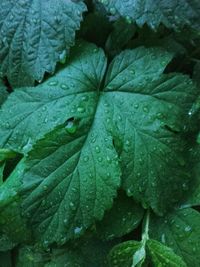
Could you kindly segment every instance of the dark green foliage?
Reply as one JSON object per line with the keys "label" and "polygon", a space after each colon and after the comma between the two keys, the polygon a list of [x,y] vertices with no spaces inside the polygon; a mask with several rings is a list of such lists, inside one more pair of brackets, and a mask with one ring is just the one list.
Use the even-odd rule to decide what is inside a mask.
{"label": "dark green foliage", "polygon": [[2,0],[0,4],[0,267],[200,267],[200,148],[200,78],[200,2],[196,0],[160,0],[100,0],[43,0]]}

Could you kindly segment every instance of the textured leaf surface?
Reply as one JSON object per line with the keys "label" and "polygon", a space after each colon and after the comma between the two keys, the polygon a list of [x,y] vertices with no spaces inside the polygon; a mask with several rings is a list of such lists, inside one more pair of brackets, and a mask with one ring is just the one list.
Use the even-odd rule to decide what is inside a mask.
{"label": "textured leaf surface", "polygon": [[[30,150],[35,141],[40,138],[53,129],[58,125],[62,124],[70,118],[76,117],[80,119],[86,117],[90,118],[95,110],[95,100],[97,99],[96,90],[100,88],[100,83],[103,77],[106,65],[106,60],[104,54],[100,49],[99,51],[92,45],[81,47],[78,46],[72,50],[71,57],[66,68],[58,72],[56,76],[49,79],[42,84],[34,88],[29,88],[16,91],[10,95],[8,101],[4,104],[0,113],[0,143],[1,147],[9,147],[20,152],[26,152]],[[99,64],[96,66],[96,61]]]}
{"label": "textured leaf surface", "polygon": [[8,94],[6,90],[6,86],[4,85],[2,80],[0,78],[0,106],[6,99]]}
{"label": "textured leaf surface", "polygon": [[127,241],[125,242],[120,244],[114,247],[109,254],[109,263],[111,267],[131,267],[133,262],[133,256],[138,249],[140,248],[141,244],[140,242],[136,241]]}
{"label": "textured leaf surface", "polygon": [[[145,54],[143,49],[139,48],[129,52],[123,52],[113,60],[108,70],[105,87],[107,91],[105,95],[109,107],[110,117],[107,121],[111,124],[112,131],[117,140],[116,145],[118,146],[123,174],[123,186],[127,191],[128,195],[132,195],[137,200],[143,202],[144,206],[151,204],[153,209],[161,213],[165,211],[166,203],[175,202],[180,198],[181,192],[180,187],[187,191],[188,189],[188,175],[185,171],[186,163],[183,157],[187,152],[183,153],[185,144],[178,133],[183,131],[183,121],[187,122],[187,116],[183,113],[191,104],[193,97],[197,92],[187,77],[178,74],[161,75],[170,58],[169,54],[156,49],[148,49]],[[188,96],[188,88],[191,88],[191,94]]]}
{"label": "textured leaf surface", "polygon": [[151,240],[151,239],[147,241],[147,246],[151,259],[153,263],[153,266],[158,267],[156,266],[163,267],[187,267],[185,263],[183,261],[180,256],[176,255],[173,251],[173,250],[159,242],[155,240]]}
{"label": "textured leaf surface", "polygon": [[126,234],[132,231],[138,226],[142,219],[144,212],[140,205],[135,203],[132,198],[129,198],[122,193],[120,193],[114,203],[111,209],[107,212],[106,213],[102,221],[98,223],[97,224],[97,233],[101,238],[109,240],[117,237],[121,237]]}
{"label": "textured leaf surface", "polygon": [[182,207],[189,207],[196,206],[200,206],[200,145],[196,145],[190,152],[191,158],[191,162],[192,170],[191,168],[193,180],[193,188],[191,192],[187,197],[186,201],[182,204]]}
{"label": "textured leaf surface", "polygon": [[200,214],[196,211],[192,209],[183,209],[169,215],[163,218],[153,217],[150,221],[150,237],[156,239],[160,241],[166,245],[172,248],[177,255],[181,256],[188,266],[192,266],[197,267],[200,265],[200,232],[199,228],[200,222]]}
{"label": "textured leaf surface", "polygon": [[2,0],[0,4],[0,58],[1,62],[0,67],[3,76],[7,76],[11,85],[15,87],[33,85],[35,80],[41,81],[45,72],[53,73],[57,62],[65,60],[66,55],[69,51],[69,47],[73,44],[75,36],[75,31],[79,28],[82,17],[82,12],[86,10],[85,6],[82,1],[48,0],[44,1],[32,0],[21,0],[17,1],[13,0]]}
{"label": "textured leaf surface", "polygon": [[[45,83],[37,87],[33,93],[32,88],[12,93],[2,108],[0,138],[2,147],[8,147],[25,153],[33,147],[26,160],[26,168],[23,178],[23,188],[22,193],[24,197],[23,207],[33,226],[36,230],[36,235],[44,241],[56,242],[78,236],[97,219],[102,219],[105,210],[111,208],[113,199],[120,184],[121,169],[123,173],[122,179],[123,185],[129,195],[146,206],[150,206],[158,213],[162,213],[182,196],[183,191],[188,189],[187,184],[189,176],[186,170],[187,165],[184,157],[187,156],[181,134],[188,120],[188,112],[196,96],[196,89],[188,77],[180,74],[163,74],[164,69],[171,59],[171,55],[161,49],[149,49],[141,48],[125,51],[115,58],[109,67],[103,84],[106,65],[106,58],[101,50],[92,45],[80,44],[74,48],[68,65],[55,76]],[[45,136],[34,145],[35,140]]]}
{"label": "textured leaf surface", "polygon": [[113,15],[118,14],[124,17],[129,21],[135,21],[140,27],[146,23],[153,29],[157,29],[161,23],[170,28],[177,30],[182,28],[186,25],[191,28],[197,29],[198,31],[200,24],[200,16],[199,18],[200,10],[200,4],[198,0],[168,0],[170,1],[162,0],[109,0],[99,0],[99,2],[103,3],[108,11]]}

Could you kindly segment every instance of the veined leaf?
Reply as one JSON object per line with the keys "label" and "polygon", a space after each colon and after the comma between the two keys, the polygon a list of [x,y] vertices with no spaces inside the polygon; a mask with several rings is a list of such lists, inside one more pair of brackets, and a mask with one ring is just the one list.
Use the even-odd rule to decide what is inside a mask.
{"label": "veined leaf", "polygon": [[182,258],[188,266],[198,267],[200,264],[200,232],[199,228],[200,222],[200,213],[192,209],[189,208],[187,209],[178,210],[162,218],[155,217],[151,217],[150,223],[149,234],[151,238],[156,239],[160,241],[165,245],[171,247],[176,254],[182,257]]}
{"label": "veined leaf", "polygon": [[130,22],[132,21],[137,23],[139,26],[143,26],[146,22],[152,29],[157,29],[161,23],[167,27],[176,30],[181,30],[184,26],[188,26],[189,28],[199,30],[200,24],[200,16],[199,18],[200,10],[200,4],[198,0],[189,0],[191,1],[183,0],[178,0],[176,1],[172,0],[168,1],[164,0],[128,0],[99,0],[99,2],[103,3],[106,8],[108,12],[114,15],[118,14],[124,17]]}
{"label": "veined leaf", "polygon": [[133,262],[133,256],[136,252],[141,247],[141,243],[137,241],[127,241],[125,242],[115,246],[110,252],[109,255],[109,261],[110,267],[131,267]]}
{"label": "veined leaf", "polygon": [[47,0],[43,1],[33,0],[21,0],[17,1],[13,0],[2,0],[0,4],[0,69],[3,76],[7,76],[12,87],[33,85],[35,80],[40,81],[42,80],[45,72],[51,73],[54,72],[55,66],[58,61],[64,61],[69,51],[69,47],[73,44],[75,36],[75,31],[79,28],[82,17],[82,13],[87,9],[82,1],[60,0]]}
{"label": "veined leaf", "polygon": [[151,259],[153,263],[153,266],[158,267],[156,266],[163,267],[167,267],[165,266],[172,267],[187,267],[187,266],[181,258],[181,257],[175,254],[172,249],[155,240],[150,239],[150,240],[147,241],[147,251],[149,252]]}
{"label": "veined leaf", "polygon": [[[187,151],[184,147],[185,142],[182,137],[182,132],[187,124],[188,112],[197,94],[196,88],[188,77],[181,74],[162,74],[171,57],[169,53],[157,48],[150,49],[140,48],[133,50],[126,50],[116,57],[110,65],[103,83],[106,66],[106,58],[102,51],[94,46],[83,43],[74,48],[68,65],[55,76],[45,83],[37,87],[33,93],[32,88],[12,93],[2,108],[1,114],[2,124],[0,134],[2,146],[25,152],[34,146],[26,159],[26,169],[22,178],[23,185],[22,192],[24,196],[23,207],[25,213],[35,228],[36,235],[44,241],[51,242],[72,238],[78,235],[98,219],[102,219],[105,210],[110,209],[117,189],[120,185],[120,178],[122,170],[122,183],[128,194],[145,206],[150,206],[159,214],[163,213],[183,196],[184,190],[188,190],[189,174],[186,162]],[[6,116],[8,109],[13,116]],[[42,135],[43,138],[34,144]]]}

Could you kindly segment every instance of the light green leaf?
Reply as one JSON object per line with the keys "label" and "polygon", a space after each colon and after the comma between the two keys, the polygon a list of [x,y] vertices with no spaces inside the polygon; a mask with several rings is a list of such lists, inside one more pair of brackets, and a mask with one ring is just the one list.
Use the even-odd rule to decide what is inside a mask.
{"label": "light green leaf", "polygon": [[75,31],[79,28],[82,15],[86,8],[82,1],[49,0],[45,1],[30,0],[22,0],[18,1],[12,0],[2,0],[0,4],[0,69],[3,75],[7,76],[12,86],[16,87],[33,85],[35,80],[40,81],[42,80],[45,72],[51,73],[54,72],[55,66],[58,61],[65,61],[65,58],[69,51],[69,47],[73,44],[75,36]]}
{"label": "light green leaf", "polygon": [[188,266],[199,267],[200,265],[200,227],[199,229],[200,221],[200,214],[196,211],[189,208],[187,209],[178,210],[162,218],[152,216],[150,221],[149,234],[151,238],[156,239],[160,241],[165,245],[171,247],[176,254],[182,257],[182,258]]}
{"label": "light green leaf", "polygon": [[97,233],[101,238],[109,240],[117,237],[121,237],[126,234],[134,230],[138,226],[142,219],[144,212],[144,211],[139,204],[135,203],[132,198],[129,198],[126,196],[121,192],[119,194],[112,207],[111,210],[107,211],[102,221],[98,223],[97,222],[96,228],[97,226]]}
{"label": "light green leaf", "polygon": [[133,255],[140,249],[141,245],[141,243],[137,241],[127,241],[125,242],[115,246],[110,252],[109,255],[109,263],[111,267],[131,267],[133,262]]}
{"label": "light green leaf", "polygon": [[6,87],[1,79],[0,80],[0,107],[1,105],[6,99],[8,94],[6,90]]}
{"label": "light green leaf", "polygon": [[174,253],[172,249],[155,240],[153,240],[151,239],[147,241],[147,251],[149,252],[151,259],[153,263],[153,266],[158,267],[187,267],[187,266],[179,256]]}
{"label": "light green leaf", "polygon": [[180,0],[176,1],[172,0],[168,1],[162,0],[126,0],[99,0],[99,2],[103,3],[106,8],[108,12],[114,15],[118,14],[126,18],[128,22],[132,21],[137,23],[137,25],[142,26],[146,23],[153,29],[156,30],[160,24],[164,24],[166,27],[171,28],[175,30],[181,30],[184,26],[188,26],[189,28],[198,30],[200,25],[200,16],[199,18],[200,10],[200,4],[198,0],[189,0],[191,1],[184,0]]}

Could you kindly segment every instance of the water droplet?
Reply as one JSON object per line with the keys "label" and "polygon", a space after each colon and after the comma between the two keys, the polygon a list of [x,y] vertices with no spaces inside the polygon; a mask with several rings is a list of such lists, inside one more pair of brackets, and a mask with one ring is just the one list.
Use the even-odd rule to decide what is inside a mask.
{"label": "water droplet", "polygon": [[83,159],[84,162],[88,162],[89,160],[89,156],[85,156]]}
{"label": "water droplet", "polygon": [[68,133],[73,134],[77,131],[77,126],[75,122],[70,120],[68,121],[67,122],[67,123],[65,127],[65,129],[66,129]]}
{"label": "water droplet", "polygon": [[66,61],[66,56],[67,54],[65,49],[59,56],[59,60],[61,64],[64,64]]}
{"label": "water droplet", "polygon": [[89,97],[85,95],[86,96],[82,96],[81,100],[84,101],[88,101]]}
{"label": "water droplet", "polygon": [[98,161],[101,162],[102,162],[103,158],[102,157],[98,157]]}
{"label": "water droplet", "polygon": [[80,234],[83,228],[84,227],[77,227],[74,229],[74,233],[77,235]]}
{"label": "water droplet", "polygon": [[189,226],[186,226],[184,230],[185,232],[189,232],[193,229]]}
{"label": "water droplet", "polygon": [[100,148],[101,147],[97,146],[96,145],[95,150],[97,153],[100,153]]}
{"label": "water droplet", "polygon": [[56,81],[50,81],[48,84],[48,85],[53,86],[59,85],[58,84],[58,82]]}
{"label": "water droplet", "polygon": [[137,105],[136,103],[134,106],[135,109],[138,109],[139,107],[138,103]]}
{"label": "water droplet", "polygon": [[69,202],[71,203],[69,204],[72,209],[73,210],[77,209],[76,208],[74,203],[73,202]]}
{"label": "water droplet", "polygon": [[85,108],[81,107],[78,107],[77,110],[80,114],[81,113],[85,112]]}
{"label": "water droplet", "polygon": [[64,89],[65,90],[69,88],[66,84],[62,84],[60,85],[61,89]]}
{"label": "water droplet", "polygon": [[130,71],[131,74],[135,74],[135,70],[133,69],[131,70]]}
{"label": "water droplet", "polygon": [[117,14],[116,13],[116,9],[113,7],[111,8],[110,9],[110,13],[113,15]]}
{"label": "water droplet", "polygon": [[148,111],[150,110],[146,107],[143,107],[143,111],[146,113],[150,112]]}

